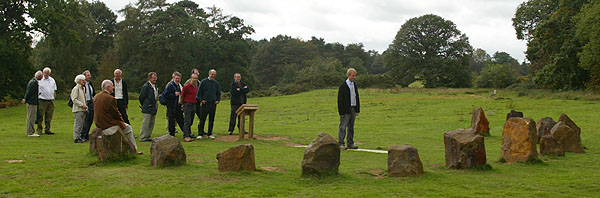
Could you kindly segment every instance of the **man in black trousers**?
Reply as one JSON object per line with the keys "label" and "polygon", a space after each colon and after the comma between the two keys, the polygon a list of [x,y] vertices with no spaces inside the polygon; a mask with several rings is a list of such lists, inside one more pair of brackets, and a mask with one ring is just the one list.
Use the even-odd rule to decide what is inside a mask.
{"label": "man in black trousers", "polygon": [[[207,135],[207,138],[211,139],[215,139],[215,136],[213,134],[214,119],[216,111],[216,108],[220,101],[221,93],[219,82],[215,79],[216,75],[216,70],[210,69],[208,77],[202,80],[198,88],[196,99],[201,102],[202,106],[202,112],[199,124],[198,125],[200,133],[197,137],[197,139],[202,139],[204,135]],[[204,130],[205,123],[207,116],[209,116],[208,132],[206,134]]]}
{"label": "man in black trousers", "polygon": [[230,92],[231,96],[230,100],[231,108],[229,124],[229,128],[228,131],[229,135],[232,135],[235,128],[236,122],[236,116],[237,118],[237,125],[239,129],[240,121],[240,116],[237,115],[236,111],[242,104],[246,104],[247,99],[246,95],[249,91],[249,89],[247,85],[242,81],[241,80],[241,74],[235,72],[234,77],[234,81],[231,83],[230,88]]}
{"label": "man in black trousers", "polygon": [[89,140],[89,132],[91,128],[91,126],[94,120],[94,109],[93,98],[95,95],[95,91],[92,84],[91,79],[91,74],[89,70],[86,70],[82,73],[85,77],[85,91],[86,105],[88,108],[87,114],[86,114],[83,128],[81,133],[80,134],[81,139],[85,142],[85,141]]}
{"label": "man in black trousers", "polygon": [[114,86],[114,90],[112,94],[111,95],[116,99],[119,112],[120,112],[125,123],[130,124],[127,113],[128,105],[128,87],[126,82],[122,78],[122,72],[120,69],[116,69],[115,71],[114,69],[114,77],[111,81],[113,82]]}
{"label": "man in black trousers", "polygon": [[[340,116],[339,135],[338,143],[341,149],[358,149],[358,147],[354,145],[354,128],[355,118],[359,115],[360,109],[360,105],[359,98],[358,89],[355,83],[356,75],[357,73],[355,69],[349,68],[347,71],[347,75],[348,79],[340,85],[338,92],[338,97],[337,101],[338,107],[338,111]],[[346,136],[347,133],[347,146],[345,146],[344,140]]]}

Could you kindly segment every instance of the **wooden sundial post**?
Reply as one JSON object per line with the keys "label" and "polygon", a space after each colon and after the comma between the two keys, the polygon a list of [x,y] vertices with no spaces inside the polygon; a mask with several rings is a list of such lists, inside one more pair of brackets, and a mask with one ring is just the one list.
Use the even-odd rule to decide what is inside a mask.
{"label": "wooden sundial post", "polygon": [[243,140],[244,138],[245,120],[245,116],[249,114],[249,139],[253,139],[254,118],[254,114],[258,109],[258,105],[256,104],[242,104],[236,111],[237,115],[240,115],[239,140]]}

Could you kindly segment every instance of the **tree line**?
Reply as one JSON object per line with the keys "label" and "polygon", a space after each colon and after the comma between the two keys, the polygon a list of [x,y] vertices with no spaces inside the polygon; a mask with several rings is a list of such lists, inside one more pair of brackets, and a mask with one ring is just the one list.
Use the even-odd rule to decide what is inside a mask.
{"label": "tree line", "polygon": [[[345,79],[344,70],[351,67],[358,70],[357,83],[364,87],[385,87],[406,86],[418,81],[426,87],[493,87],[502,88],[517,83],[529,83],[543,88],[566,89],[597,88],[597,54],[597,27],[598,1],[556,1],[530,0],[520,5],[513,19],[518,38],[528,40],[527,62],[519,63],[507,53],[499,51],[490,56],[484,49],[473,49],[466,35],[460,32],[453,22],[432,14],[412,18],[402,25],[394,40],[383,53],[365,49],[362,43],[343,44],[326,42],[323,38],[313,37],[308,41],[280,34],[270,39],[254,40],[248,38],[255,30],[241,18],[225,14],[217,7],[200,8],[198,4],[188,0],[170,3],[165,0],[140,0],[119,10],[123,20],[117,22],[117,15],[102,2],[79,0],[8,0],[0,3],[3,19],[0,23],[0,57],[3,71],[0,75],[0,98],[20,98],[27,82],[35,71],[47,66],[52,68],[59,89],[66,90],[72,86],[72,79],[86,69],[91,71],[96,81],[111,78],[114,68],[121,68],[133,91],[144,83],[147,72],[152,71],[159,73],[159,85],[168,82],[173,71],[180,71],[186,76],[194,67],[205,73],[212,68],[218,71],[217,80],[226,84],[231,82],[233,73],[241,73],[245,80],[259,93],[266,95],[295,93],[312,89],[335,86]],[[548,35],[549,31],[560,31],[560,35]]]}

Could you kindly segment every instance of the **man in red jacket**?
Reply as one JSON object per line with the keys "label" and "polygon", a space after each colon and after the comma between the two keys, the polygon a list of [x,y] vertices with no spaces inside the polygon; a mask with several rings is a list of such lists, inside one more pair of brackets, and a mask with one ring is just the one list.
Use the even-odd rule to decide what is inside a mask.
{"label": "man in red jacket", "polygon": [[191,126],[194,120],[197,102],[196,97],[197,90],[198,78],[197,74],[192,74],[190,80],[187,81],[188,83],[184,85],[182,93],[182,100],[184,107],[183,106],[184,112],[184,116],[185,122],[183,130],[184,136],[184,142],[192,142],[195,138],[191,132]]}

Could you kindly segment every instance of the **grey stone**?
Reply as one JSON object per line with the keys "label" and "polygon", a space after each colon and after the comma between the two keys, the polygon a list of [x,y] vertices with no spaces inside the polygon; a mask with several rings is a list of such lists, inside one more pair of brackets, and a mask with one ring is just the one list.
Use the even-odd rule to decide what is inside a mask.
{"label": "grey stone", "polygon": [[337,174],[340,163],[340,150],[337,141],[331,136],[325,133],[320,133],[317,138],[313,140],[311,144],[305,149],[304,155],[302,163],[302,175],[322,175]]}
{"label": "grey stone", "polygon": [[388,177],[421,177],[424,173],[422,163],[419,157],[418,152],[416,148],[409,145],[395,145],[389,147],[388,154]]}
{"label": "grey stone", "polygon": [[164,135],[157,138],[153,138],[151,148],[150,150],[151,154],[151,165],[157,167],[162,167],[174,165],[182,165],[186,163],[186,154],[184,149],[180,141],[176,138],[172,136],[168,135]]}

